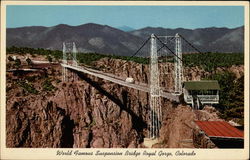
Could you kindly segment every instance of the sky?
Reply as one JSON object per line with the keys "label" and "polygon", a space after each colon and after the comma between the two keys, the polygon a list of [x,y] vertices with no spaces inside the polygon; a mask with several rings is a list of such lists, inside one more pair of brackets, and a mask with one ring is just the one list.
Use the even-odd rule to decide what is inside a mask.
{"label": "sky", "polygon": [[190,29],[210,27],[222,27],[235,28],[244,25],[244,6],[63,6],[55,5],[51,6],[45,5],[41,6],[29,5],[7,5],[7,28],[13,28],[27,26],[54,26],[60,24],[66,24],[75,26],[87,23],[94,23],[112,26],[113,27],[127,26],[138,29],[150,26],[151,27],[176,28],[186,28]]}

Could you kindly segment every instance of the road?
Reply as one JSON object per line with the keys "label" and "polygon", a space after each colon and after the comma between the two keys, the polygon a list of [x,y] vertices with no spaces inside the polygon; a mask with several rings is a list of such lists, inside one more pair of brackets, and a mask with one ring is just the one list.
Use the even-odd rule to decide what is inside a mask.
{"label": "road", "polygon": [[[66,64],[61,63],[61,66],[67,68],[80,72],[84,73],[101,78],[112,82],[123,86],[131,88],[145,92],[150,92],[150,88],[149,87],[146,83],[142,83],[138,82],[130,83],[126,82],[125,79],[122,78],[109,73],[104,73],[100,71],[89,68],[82,66],[73,66]],[[170,100],[177,102],[179,102],[179,96],[174,94],[162,91],[161,90],[160,96],[161,96]]]}

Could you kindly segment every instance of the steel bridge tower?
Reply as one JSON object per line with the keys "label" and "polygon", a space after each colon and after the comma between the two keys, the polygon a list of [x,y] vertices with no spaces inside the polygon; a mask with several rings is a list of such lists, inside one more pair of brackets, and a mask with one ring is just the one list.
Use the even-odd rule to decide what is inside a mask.
{"label": "steel bridge tower", "polygon": [[[75,43],[76,42],[68,43],[63,42],[63,58],[62,63],[65,64],[70,64],[70,63],[74,66],[78,66],[77,59],[77,51]],[[62,81],[65,82],[63,81],[68,81],[68,74],[69,74],[67,69],[64,67],[62,67]],[[73,79],[75,79],[75,75],[73,75]],[[69,61],[70,59],[71,61],[71,62]]]}
{"label": "steel bridge tower", "polygon": [[175,36],[175,52],[176,56],[174,58],[175,79],[175,94],[181,94],[182,92],[182,79],[183,75],[182,62],[182,51],[181,38],[179,34],[177,33]]}
{"label": "steel bridge tower", "polygon": [[[149,133],[149,137],[150,139],[154,139],[159,137],[159,131],[161,127],[162,115],[162,108],[160,96],[161,91],[159,77],[160,75],[158,65],[158,59],[157,48],[156,37],[153,33],[151,36],[150,61],[150,102]],[[181,38],[179,34],[178,33],[174,36],[163,36],[166,37],[173,37],[175,40],[175,46],[174,67],[174,82],[175,86],[174,90],[175,94],[180,95],[182,92],[182,78],[183,74],[182,63],[182,49]]]}
{"label": "steel bridge tower", "polygon": [[[62,62],[63,64],[67,64],[67,56],[66,49],[66,45],[63,41],[63,58]],[[67,69],[64,67],[62,67],[62,80],[63,82],[66,81],[68,80],[66,79],[67,77]]]}
{"label": "steel bridge tower", "polygon": [[150,58],[151,58],[150,63],[150,116],[149,121],[150,119],[149,128],[149,138],[152,139],[159,137],[159,132],[161,125],[161,107],[160,90],[159,77],[158,60],[157,49],[156,38],[154,34],[151,35],[151,39]]}
{"label": "steel bridge tower", "polygon": [[72,50],[73,56],[73,66],[78,66],[77,59],[77,51],[76,47],[75,42],[73,42],[73,46]]}

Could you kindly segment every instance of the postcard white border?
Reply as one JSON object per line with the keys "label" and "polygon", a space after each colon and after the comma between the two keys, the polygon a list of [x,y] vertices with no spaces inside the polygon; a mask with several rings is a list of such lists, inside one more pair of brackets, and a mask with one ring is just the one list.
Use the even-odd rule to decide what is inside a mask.
{"label": "postcard white border", "polygon": [[[156,151],[162,150],[174,153],[179,150],[183,150],[188,152],[193,150],[196,152],[196,156],[188,157],[190,156],[175,157],[174,159],[219,159],[230,159],[234,160],[239,159],[248,159],[249,153],[249,84],[249,2],[243,1],[2,1],[1,5],[1,68],[0,72],[1,78],[0,98],[1,114],[1,124],[0,128],[1,134],[1,148],[0,159],[134,159],[152,159],[150,158],[141,157],[121,156],[123,157],[111,156],[106,157],[98,156],[56,156],[57,150],[62,150],[66,151],[70,150],[91,151],[101,150],[102,151],[127,151],[125,150],[133,151],[135,150],[140,151],[148,150],[146,151],[158,150]],[[5,113],[6,95],[5,91],[6,77],[5,78],[6,65],[6,5],[97,5],[101,6],[108,5],[123,5],[146,6],[153,6],[162,5],[171,6],[173,5],[188,6],[244,6],[245,14],[245,37],[244,41],[245,47],[244,49],[245,53],[245,63],[244,67],[245,81],[245,93],[244,97],[245,101],[245,120],[244,118],[245,126],[244,133],[245,137],[244,142],[244,149],[168,149],[170,148],[162,149],[117,149],[113,148],[109,149],[91,149],[69,148],[71,149],[55,148],[51,149],[45,148],[6,148],[5,121],[6,117]],[[173,159],[173,157],[158,157],[155,159]]]}

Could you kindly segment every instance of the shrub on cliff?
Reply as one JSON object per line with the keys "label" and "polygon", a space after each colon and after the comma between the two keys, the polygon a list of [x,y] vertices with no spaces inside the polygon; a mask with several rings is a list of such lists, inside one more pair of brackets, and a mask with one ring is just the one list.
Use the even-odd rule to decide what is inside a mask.
{"label": "shrub on cliff", "polygon": [[52,62],[52,57],[49,55],[47,55],[46,58],[49,62]]}
{"label": "shrub on cliff", "polygon": [[19,67],[20,69],[21,64],[21,60],[20,59],[16,59],[14,65],[13,66],[18,69]]}
{"label": "shrub on cliff", "polygon": [[14,61],[15,60],[11,57],[13,56],[8,56],[8,60],[10,61]]}
{"label": "shrub on cliff", "polygon": [[224,72],[222,73],[215,74],[210,76],[209,79],[218,80],[221,89],[220,92],[220,101],[218,105],[216,105],[216,106],[222,114],[220,115],[222,118],[227,120],[232,119],[238,119],[238,124],[239,122],[242,126],[243,125],[244,119],[244,76],[241,76],[238,80],[233,72]]}
{"label": "shrub on cliff", "polygon": [[33,85],[27,82],[23,81],[18,81],[17,84],[24,89],[29,93],[36,94],[38,94],[38,92],[34,87]]}
{"label": "shrub on cliff", "polygon": [[52,85],[51,80],[47,79],[43,82],[42,86],[44,91],[51,91],[55,89],[57,89]]}
{"label": "shrub on cliff", "polygon": [[30,66],[32,65],[32,60],[29,58],[27,58],[26,61],[29,67]]}

